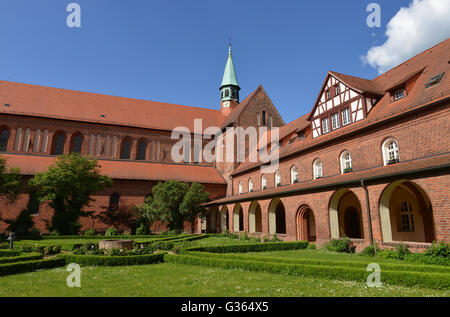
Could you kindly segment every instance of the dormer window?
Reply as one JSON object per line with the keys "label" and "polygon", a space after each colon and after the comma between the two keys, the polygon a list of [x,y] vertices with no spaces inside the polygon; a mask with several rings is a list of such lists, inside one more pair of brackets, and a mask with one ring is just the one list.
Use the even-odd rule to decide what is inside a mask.
{"label": "dormer window", "polygon": [[406,95],[406,93],[405,88],[400,88],[402,89],[399,89],[395,91],[394,90],[393,96],[393,100],[396,101],[405,97]]}
{"label": "dormer window", "polygon": [[301,140],[305,139],[305,133],[306,132],[302,131],[298,133],[298,138]]}
{"label": "dormer window", "polygon": [[444,75],[444,73],[440,73],[442,74],[439,74],[430,78],[429,83],[428,81],[425,85],[426,88],[428,88],[435,85],[439,83]]}

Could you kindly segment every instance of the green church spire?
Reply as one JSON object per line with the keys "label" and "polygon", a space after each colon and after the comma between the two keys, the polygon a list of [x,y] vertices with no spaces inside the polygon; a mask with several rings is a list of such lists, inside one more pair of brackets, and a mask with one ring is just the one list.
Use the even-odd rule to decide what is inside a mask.
{"label": "green church spire", "polygon": [[231,47],[231,43],[229,43],[228,57],[225,68],[222,82],[220,87],[221,93],[221,101],[228,100],[234,100],[239,103],[239,92],[240,88],[238,84],[232,56]]}

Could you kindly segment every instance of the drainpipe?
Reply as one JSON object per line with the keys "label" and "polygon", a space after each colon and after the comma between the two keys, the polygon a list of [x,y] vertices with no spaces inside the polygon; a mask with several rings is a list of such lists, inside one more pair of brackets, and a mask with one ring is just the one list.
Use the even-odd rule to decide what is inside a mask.
{"label": "drainpipe", "polygon": [[376,249],[374,244],[373,237],[372,225],[370,208],[369,197],[369,193],[367,187],[364,183],[364,180],[362,179],[359,181],[361,182],[361,186],[364,190],[365,191],[366,205],[367,215],[368,219],[369,233],[370,244],[374,246],[374,249],[376,253]]}
{"label": "drainpipe", "polygon": [[233,187],[233,176],[230,175],[231,183],[231,196],[235,195],[234,194]]}

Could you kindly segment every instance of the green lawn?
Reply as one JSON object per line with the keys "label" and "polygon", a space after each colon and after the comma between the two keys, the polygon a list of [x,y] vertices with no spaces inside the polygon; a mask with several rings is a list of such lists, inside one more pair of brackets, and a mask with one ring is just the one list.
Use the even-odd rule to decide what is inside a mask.
{"label": "green lawn", "polygon": [[228,297],[239,296],[275,296],[290,297],[315,296],[450,296],[450,291],[444,291],[393,286],[386,286],[379,288],[369,288],[364,283],[337,281],[315,278],[288,276],[273,274],[191,266],[164,263],[151,265],[120,267],[82,267],[81,289],[66,287],[66,279],[69,273],[62,268],[48,270],[30,273],[0,277],[0,296],[148,296],[166,297],[175,296],[186,296],[191,297],[214,296]]}

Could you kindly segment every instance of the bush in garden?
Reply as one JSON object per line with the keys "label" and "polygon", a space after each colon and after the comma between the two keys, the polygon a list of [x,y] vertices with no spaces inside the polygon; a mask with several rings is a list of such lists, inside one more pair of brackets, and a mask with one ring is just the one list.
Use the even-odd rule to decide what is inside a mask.
{"label": "bush in garden", "polygon": [[309,243],[307,247],[307,249],[316,249],[316,245],[313,243]]}
{"label": "bush in garden", "polygon": [[264,243],[265,242],[270,242],[271,241],[271,237],[267,234],[265,234],[262,239]]}
{"label": "bush in garden", "polygon": [[283,240],[279,238],[278,238],[277,234],[274,234],[270,242],[282,242]]}
{"label": "bush in garden", "polygon": [[431,257],[446,258],[450,257],[450,243],[446,243],[442,240],[439,244],[435,243],[434,243],[423,253],[427,256]]}
{"label": "bush in garden", "polygon": [[407,246],[404,244],[397,244],[395,247],[397,254],[398,259],[404,260],[402,259],[406,258],[404,257],[411,253]]}
{"label": "bush in garden", "polygon": [[0,249],[9,249],[9,244],[5,242],[1,243],[0,244]]}
{"label": "bush in garden", "polygon": [[352,242],[348,237],[343,237],[345,238],[335,239],[331,239],[328,243],[325,248],[329,251],[344,253],[354,253],[355,249],[355,247]]}
{"label": "bush in garden", "polygon": [[115,228],[108,228],[106,231],[105,236],[116,236],[117,234],[117,229]]}
{"label": "bush in garden", "polygon": [[59,245],[33,245],[23,244],[21,250],[22,248],[22,252],[38,252],[45,256],[57,254],[61,252],[61,246]]}
{"label": "bush in garden", "polygon": [[364,248],[360,254],[360,255],[365,256],[374,256],[381,251],[380,250],[378,246],[379,245],[369,245]]}
{"label": "bush in garden", "polygon": [[246,232],[242,232],[239,236],[239,240],[247,241],[251,239],[250,238]]}
{"label": "bush in garden", "polygon": [[136,228],[136,235],[146,235],[150,233],[150,231],[148,227],[143,223],[142,222],[138,228]]}
{"label": "bush in garden", "polygon": [[88,228],[90,229],[85,229],[83,233],[83,235],[95,235],[96,233],[94,228]]}

